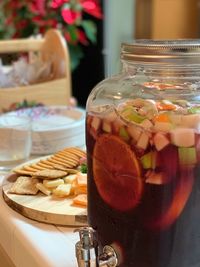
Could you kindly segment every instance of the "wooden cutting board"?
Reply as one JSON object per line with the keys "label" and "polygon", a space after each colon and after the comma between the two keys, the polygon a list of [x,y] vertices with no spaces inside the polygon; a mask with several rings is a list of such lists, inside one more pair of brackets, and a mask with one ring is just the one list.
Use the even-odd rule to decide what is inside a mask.
{"label": "wooden cutting board", "polygon": [[65,226],[83,226],[87,225],[87,212],[86,208],[84,208],[72,205],[72,198],[57,198],[50,196],[46,196],[41,193],[33,196],[27,195],[22,195],[12,194],[8,192],[14,181],[16,180],[17,176],[16,174],[9,174],[5,179],[3,185],[3,191],[2,189],[4,199],[7,204],[13,209],[22,215],[31,219],[41,222]]}

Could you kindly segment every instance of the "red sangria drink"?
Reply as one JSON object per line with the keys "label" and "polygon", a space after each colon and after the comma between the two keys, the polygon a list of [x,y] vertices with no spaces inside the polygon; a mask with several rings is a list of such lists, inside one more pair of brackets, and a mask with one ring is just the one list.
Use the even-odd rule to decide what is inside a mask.
{"label": "red sangria drink", "polygon": [[149,98],[143,99],[139,98],[127,99],[115,106],[101,105],[87,112],[86,129],[86,140],[88,160],[88,191],[89,205],[88,210],[89,224],[97,231],[99,240],[102,246],[107,245],[113,245],[119,255],[120,260],[119,267],[200,267],[200,133],[200,105],[181,99],[172,100],[164,99],[157,100]]}

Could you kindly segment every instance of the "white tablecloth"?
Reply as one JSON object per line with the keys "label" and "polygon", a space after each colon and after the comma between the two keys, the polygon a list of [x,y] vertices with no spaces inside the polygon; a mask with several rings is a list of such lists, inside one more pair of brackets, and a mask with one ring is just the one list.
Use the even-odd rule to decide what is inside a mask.
{"label": "white tablecloth", "polygon": [[73,233],[74,229],[67,227],[61,227],[35,222],[24,217],[11,209],[4,201],[2,195],[2,188],[1,188],[4,176],[0,174],[0,186],[1,190],[0,195],[0,244],[4,249],[16,267],[76,267],[75,248],[75,244],[78,240],[78,234]]}

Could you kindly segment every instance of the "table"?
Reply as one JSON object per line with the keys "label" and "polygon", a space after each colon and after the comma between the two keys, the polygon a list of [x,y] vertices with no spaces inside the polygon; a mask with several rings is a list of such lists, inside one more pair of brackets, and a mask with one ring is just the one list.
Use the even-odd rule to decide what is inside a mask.
{"label": "table", "polygon": [[[77,266],[75,254],[75,244],[78,240],[78,234],[73,232],[75,228],[65,227],[61,227],[37,222],[24,217],[13,210],[5,203],[2,194],[2,185],[4,176],[1,172],[0,177],[0,241],[0,255],[1,253],[1,246],[16,267],[66,267],[75,267]],[[7,267],[2,264],[0,256],[0,267]]]}

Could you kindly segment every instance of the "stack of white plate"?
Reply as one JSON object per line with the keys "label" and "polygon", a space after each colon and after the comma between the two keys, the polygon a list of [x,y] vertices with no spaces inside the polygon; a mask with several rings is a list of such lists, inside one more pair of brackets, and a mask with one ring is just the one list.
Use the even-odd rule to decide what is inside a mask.
{"label": "stack of white plate", "polygon": [[38,154],[38,155],[55,153],[56,152],[70,146],[85,147],[85,111],[80,108],[75,108],[64,106],[52,106],[48,107],[37,107],[19,110],[11,113],[18,114],[18,116],[22,115],[26,115],[32,118],[32,154]]}

